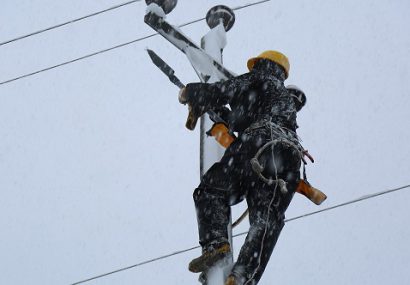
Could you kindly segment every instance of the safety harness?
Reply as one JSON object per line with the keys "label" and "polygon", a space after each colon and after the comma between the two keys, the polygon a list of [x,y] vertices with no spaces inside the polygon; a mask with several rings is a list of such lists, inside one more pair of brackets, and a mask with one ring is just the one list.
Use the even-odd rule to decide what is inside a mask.
{"label": "safety harness", "polygon": [[[277,183],[283,193],[287,193],[286,182],[282,179],[278,179],[266,178],[262,173],[264,169],[260,163],[259,158],[266,149],[279,143],[285,144],[295,149],[295,150],[299,155],[302,162],[303,174],[303,178],[301,178],[295,191],[305,196],[316,205],[320,205],[327,197],[324,193],[310,184],[307,179],[306,170],[307,160],[304,158],[306,157],[314,164],[314,158],[309,153],[307,149],[306,151],[300,143],[300,140],[295,132],[287,128],[278,125],[268,120],[263,120],[258,122],[254,123],[245,130],[244,133],[249,133],[261,128],[268,128],[271,132],[272,136],[272,140],[268,142],[260,148],[250,162],[255,173],[259,176],[261,180],[270,185]],[[227,148],[236,138],[229,130],[229,128],[224,124],[220,123],[216,123],[207,134],[214,137],[223,147]],[[273,135],[275,135],[276,139],[273,139]]]}

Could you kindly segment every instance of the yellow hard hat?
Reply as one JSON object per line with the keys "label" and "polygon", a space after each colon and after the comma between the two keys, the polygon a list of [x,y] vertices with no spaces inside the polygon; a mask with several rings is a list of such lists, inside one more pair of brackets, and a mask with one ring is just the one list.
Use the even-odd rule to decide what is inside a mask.
{"label": "yellow hard hat", "polygon": [[288,58],[283,54],[277,51],[272,50],[268,50],[261,53],[259,56],[249,59],[247,63],[248,70],[252,70],[256,62],[261,59],[266,59],[274,62],[281,66],[285,71],[286,77],[287,78],[288,78],[290,66]]}

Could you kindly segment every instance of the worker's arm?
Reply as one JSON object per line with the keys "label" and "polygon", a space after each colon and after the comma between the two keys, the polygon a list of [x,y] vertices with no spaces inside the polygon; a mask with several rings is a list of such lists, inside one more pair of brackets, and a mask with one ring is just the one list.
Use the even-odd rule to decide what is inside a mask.
{"label": "worker's arm", "polygon": [[229,104],[233,97],[249,89],[251,85],[255,83],[256,77],[253,73],[247,73],[240,76],[232,78],[228,80],[210,84],[208,83],[191,83],[186,85],[186,87],[181,90],[179,97],[179,101],[184,104],[188,104],[193,114],[198,117],[205,113],[207,110],[218,108],[223,106]]}

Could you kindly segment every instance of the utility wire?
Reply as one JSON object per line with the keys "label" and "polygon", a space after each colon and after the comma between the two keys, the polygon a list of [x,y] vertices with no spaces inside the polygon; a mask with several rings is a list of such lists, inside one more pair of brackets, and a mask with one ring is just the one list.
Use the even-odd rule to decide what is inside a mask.
{"label": "utility wire", "polygon": [[163,259],[176,255],[184,253],[199,248],[199,246],[195,246],[187,249],[178,251],[159,257],[144,261],[133,265],[116,270],[103,274],[93,277],[71,284],[69,285],[76,285],[88,282],[97,279],[110,275],[123,271],[131,269],[137,267]]}
{"label": "utility wire", "polygon": [[0,85],[6,84],[15,81],[28,77],[44,72],[50,70],[66,65],[82,60],[88,58],[116,49],[122,47],[144,40],[157,35],[157,33],[153,34],[151,34],[135,40],[124,43],[105,49],[77,58],[68,61],[52,66],[39,70],[26,74],[1,82],[0,81]]}
{"label": "utility wire", "polygon": [[110,7],[100,11],[95,12],[91,14],[87,15],[62,23],[46,28],[36,31],[30,33],[25,35],[19,36],[15,38],[1,42],[0,41],[0,46],[1,46],[27,38],[36,35],[67,25],[75,23],[88,18],[102,14],[115,9],[141,1],[142,0],[133,0],[128,2],[127,2]]}
{"label": "utility wire", "polygon": [[272,0],[263,0],[261,1],[250,3],[240,6],[233,8],[231,9],[234,10],[239,10],[245,8],[246,8],[257,5],[267,2],[269,2]]}
{"label": "utility wire", "polygon": [[[291,218],[285,220],[285,222],[289,222],[300,219],[310,216],[314,215],[327,211],[346,206],[352,204],[379,196],[402,190],[406,188],[410,188],[410,185],[406,185],[404,186],[384,191],[379,192],[372,194],[363,196],[359,198],[346,202],[333,206],[316,211],[312,212],[306,214]],[[235,235],[233,236],[235,237],[247,234],[247,232],[243,232]]]}
{"label": "utility wire", "polygon": [[[346,202],[333,206],[316,211],[312,212],[306,214],[291,218],[285,220],[286,223],[296,220],[301,219],[327,211],[342,207],[362,201],[374,198],[378,196],[389,194],[403,189],[410,188],[410,184],[392,189],[383,191],[368,195],[363,196],[359,198]],[[177,255],[200,248],[200,246],[196,246],[186,249],[182,250],[145,261],[129,266],[103,274],[70,284],[71,285],[76,285],[88,282],[97,279],[110,275],[133,268],[138,267],[143,265],[161,260],[173,256]],[[244,232],[233,235],[233,237],[243,236],[249,232]]]}
{"label": "utility wire", "polygon": [[[0,82],[0,85],[6,84],[44,72],[60,67],[88,58],[110,51],[132,44],[146,39],[155,36],[159,33],[155,33],[150,35],[149,35],[124,43],[105,49],[77,58],[52,66],[42,69],[29,73],[13,78]],[[252,6],[261,4],[272,0],[264,0],[260,1],[233,8],[232,10],[238,10],[246,8]],[[180,28],[199,22],[206,18],[198,18],[200,19],[193,20],[189,22],[182,24],[178,26]]]}
{"label": "utility wire", "polygon": [[[30,33],[25,35],[19,36],[15,38],[1,42],[0,41],[0,46],[2,46],[14,42],[39,34],[55,29],[87,19],[107,12],[113,10],[141,1],[142,0],[133,0],[127,2],[116,5],[99,11],[65,22],[36,31]],[[234,10],[238,10],[252,6],[271,1],[272,0],[265,0],[257,2],[248,4],[232,9]],[[206,18],[202,18],[197,20],[192,21],[180,26],[181,27],[195,23],[203,20]]]}
{"label": "utility wire", "polygon": [[[250,3],[240,6],[232,8],[233,11],[241,10],[242,9],[257,5],[267,2],[272,1],[270,0],[261,0],[263,1],[253,2],[255,3]],[[205,17],[202,18],[194,20],[191,21],[181,25],[178,27],[180,28],[199,22],[206,19]]]}

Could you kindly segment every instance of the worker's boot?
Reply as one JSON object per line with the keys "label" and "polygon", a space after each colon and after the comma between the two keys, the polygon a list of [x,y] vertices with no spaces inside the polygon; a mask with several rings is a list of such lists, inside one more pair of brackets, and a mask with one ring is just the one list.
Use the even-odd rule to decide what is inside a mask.
{"label": "worker's boot", "polygon": [[227,256],[231,253],[231,249],[229,243],[224,243],[215,247],[205,250],[201,256],[192,260],[189,264],[189,270],[192,272],[197,273],[206,271],[208,269],[214,265],[219,261]]}

